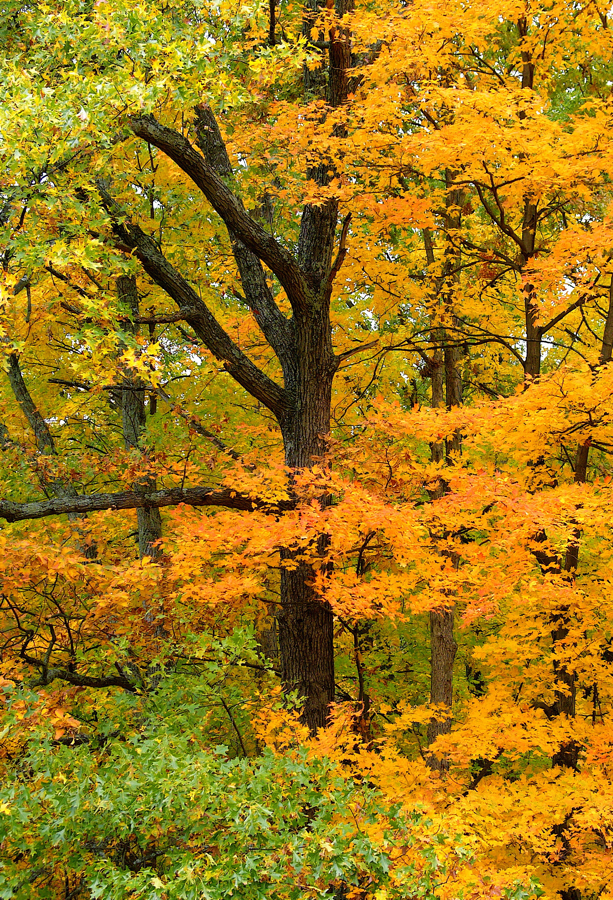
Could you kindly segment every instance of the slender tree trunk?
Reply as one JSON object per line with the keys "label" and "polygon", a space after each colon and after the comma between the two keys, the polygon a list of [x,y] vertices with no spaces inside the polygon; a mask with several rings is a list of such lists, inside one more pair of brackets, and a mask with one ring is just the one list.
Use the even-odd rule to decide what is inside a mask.
{"label": "slender tree trunk", "polygon": [[[538,314],[534,289],[531,284],[526,284],[523,289],[524,293],[526,344],[526,355],[524,367],[525,376],[534,377],[540,375],[542,332],[538,324]],[[522,248],[519,271],[523,271],[535,253],[536,231],[538,219],[538,208],[529,196],[524,199],[524,209],[521,238]],[[533,91],[535,73],[535,67],[530,50],[524,48],[521,53],[522,65],[522,90]],[[522,40],[526,39],[528,34],[528,20],[522,16],[517,23],[519,35]],[[520,110],[519,119],[526,119],[526,111]]]}
{"label": "slender tree trunk", "polygon": [[[146,428],[147,411],[145,403],[145,389],[140,387],[142,383],[139,379],[125,378],[126,387],[121,392],[123,437],[126,449],[135,451],[144,456],[142,461],[146,461],[142,446],[142,438]],[[158,543],[162,536],[162,524],[159,509],[153,508],[143,508],[137,510],[139,557],[157,557],[160,552]],[[120,276],[117,280],[117,289],[119,297],[129,308],[133,316],[139,315],[139,304],[136,280],[134,276]],[[151,492],[156,490],[156,479],[147,475],[132,486],[136,492]],[[123,327],[134,335],[138,332],[138,326],[128,322]]]}
{"label": "slender tree trunk", "polygon": [[[554,666],[555,693],[554,714],[565,715],[569,718],[574,718],[576,714],[577,677],[575,672],[570,670],[567,665],[555,661]],[[613,275],[609,291],[609,304],[604,329],[599,362],[601,366],[610,362],[613,350]],[[574,580],[579,562],[581,531],[577,526],[567,549],[564,561],[564,571],[570,580]],[[554,648],[564,644],[569,634],[569,619],[571,611],[565,606],[557,612],[552,623],[552,643]],[[590,441],[586,439],[577,446],[575,461],[574,482],[581,485],[587,481]],[[553,764],[569,768],[577,768],[580,747],[573,741],[562,744],[552,759]]]}
{"label": "slender tree trunk", "polygon": [[[436,408],[445,406],[449,409],[462,404],[462,384],[459,366],[461,355],[457,342],[457,320],[454,313],[455,303],[455,291],[459,282],[460,253],[453,243],[451,236],[459,231],[461,220],[462,191],[454,186],[455,172],[446,170],[446,210],[444,228],[448,238],[439,290],[442,303],[444,322],[447,328],[437,329],[445,345],[443,349],[435,352],[432,380],[432,406]],[[430,613],[430,703],[440,709],[430,720],[427,730],[427,742],[430,747],[439,736],[451,731],[451,711],[453,699],[453,672],[457,646],[454,635],[454,604],[451,598],[449,606],[433,609]],[[459,430],[444,442],[444,461],[451,466],[461,451],[461,435]],[[445,759],[430,752],[427,765],[436,770],[444,771],[447,766]],[[430,449],[433,462],[443,462],[443,443],[434,443]],[[434,501],[444,495],[447,486],[442,478],[439,485],[431,495]],[[429,266],[435,261],[431,241],[426,240],[426,251]]]}
{"label": "slender tree trunk", "polygon": [[[35,440],[38,451],[43,455],[58,456],[55,441],[47,423],[34,402],[23,377],[17,354],[13,353],[8,357],[8,377],[13,394],[26,418],[29,424]],[[60,499],[72,499],[78,497],[78,492],[71,483],[55,478],[47,484],[41,485],[47,496],[51,495]],[[97,547],[86,539],[82,528],[78,527],[78,531],[84,539],[80,549],[87,558],[94,559],[97,554]],[[86,516],[69,513],[68,516],[71,521],[84,523]]]}
{"label": "slender tree trunk", "polygon": [[[457,647],[454,635],[454,609],[438,609],[430,612],[430,635],[431,651],[430,674],[430,701],[431,705],[444,706],[451,712],[453,697],[453,670]],[[429,746],[441,735],[450,733],[451,727],[450,715],[442,711],[433,717],[428,724],[427,736]],[[431,756],[429,762],[430,767],[440,770],[445,767],[444,760]]]}

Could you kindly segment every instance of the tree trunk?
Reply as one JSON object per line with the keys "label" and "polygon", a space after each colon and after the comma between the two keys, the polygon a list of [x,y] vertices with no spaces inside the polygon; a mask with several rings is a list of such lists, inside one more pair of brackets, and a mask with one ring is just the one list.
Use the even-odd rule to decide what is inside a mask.
{"label": "tree trunk", "polygon": [[[304,562],[294,563],[295,552],[285,548],[281,555],[281,613],[279,617],[279,644],[282,668],[282,680],[286,691],[296,691],[305,701],[303,719],[312,732],[326,725],[335,690],[333,632],[333,614],[326,601],[317,595],[314,585],[316,566]],[[322,302],[316,303],[305,321],[295,323],[298,346],[294,413],[282,428],[286,464],[292,471],[325,462],[330,424],[332,382],[337,365],[332,349],[329,319],[329,303],[322,297]],[[319,557],[326,551],[327,535],[321,534],[314,549]],[[329,504],[330,498],[324,494],[319,499],[322,508]]]}
{"label": "tree trunk", "polygon": [[[147,409],[145,403],[145,390],[140,388],[139,379],[125,378],[126,388],[121,392],[123,436],[126,450],[133,450],[144,456],[141,441],[146,428]],[[162,536],[162,523],[159,509],[145,507],[137,510],[139,556],[155,558],[160,554],[158,543]],[[120,276],[117,280],[117,289],[119,297],[129,308],[133,316],[138,316],[139,304],[136,280],[134,276]],[[151,493],[156,490],[156,479],[150,476],[145,476],[133,485],[134,491]],[[138,332],[138,327],[128,321],[123,327],[134,335]]]}
{"label": "tree trunk", "polygon": [[[555,662],[554,667],[555,691],[554,714],[574,718],[576,714],[577,677],[575,671],[570,671],[566,665]],[[611,361],[613,346],[613,275],[609,289],[609,304],[604,328],[599,361],[600,366],[607,364]],[[576,769],[581,748],[575,741],[563,743],[552,758],[553,765]],[[570,580],[574,580],[579,562],[581,531],[577,526],[567,549],[564,562],[564,570]],[[552,643],[554,647],[565,642],[569,633],[569,620],[570,610],[566,606],[557,612],[552,621]],[[590,441],[585,439],[577,447],[575,460],[574,482],[581,485],[587,481]]]}
{"label": "tree trunk", "polygon": [[[459,281],[460,253],[449,240],[446,248],[442,277],[439,287],[444,310],[443,315],[450,330],[441,329],[442,339],[445,343],[444,349],[436,351],[434,359],[435,364],[432,376],[432,406],[437,408],[445,405],[449,409],[462,404],[462,384],[459,366],[461,354],[457,344],[457,320],[454,314],[455,290]],[[435,609],[430,612],[430,701],[432,706],[447,707],[448,713],[440,711],[433,715],[427,728],[427,742],[430,747],[439,736],[451,732],[451,710],[453,698],[453,669],[457,646],[454,636],[454,603],[448,607]],[[461,224],[462,191],[454,186],[455,173],[447,169],[446,174],[447,197],[444,227],[447,235],[458,232]],[[452,465],[461,450],[461,433],[457,431],[445,441],[444,458],[447,465]],[[433,770],[444,771],[447,767],[446,760],[430,752],[427,763]],[[441,442],[431,445],[431,457],[434,462],[443,462],[443,448]],[[432,501],[441,498],[447,489],[445,481],[441,479],[439,485],[431,494]],[[434,255],[431,241],[426,239],[426,249],[428,264],[434,263]]]}
{"label": "tree trunk", "polygon": [[[184,133],[162,124],[151,114],[134,115],[127,121],[133,134],[174,162],[200,191],[225,223],[242,284],[244,298],[283,371],[283,386],[256,365],[218,321],[187,278],[164,255],[160,246],[113,197],[111,179],[101,176],[94,179],[100,202],[111,222],[111,232],[117,246],[132,253],[148,276],[172,298],[194,333],[238,384],[277,419],[283,440],[286,463],[291,472],[324,460],[330,423],[332,381],[340,360],[332,354],[330,304],[333,282],[344,258],[349,219],[345,218],[337,256],[333,263],[339,202],[335,197],[303,206],[297,250],[294,254],[261,225],[227,183],[232,167],[212,111],[205,105],[194,108],[195,147]],[[325,601],[316,594],[314,581],[321,564],[293,560],[293,548],[283,550],[282,592],[279,641],[285,690],[297,690],[305,699],[304,719],[313,731],[325,724],[334,692],[333,616]],[[329,25],[327,106],[338,107],[346,101],[350,85],[349,68],[353,66],[349,33],[334,20]],[[142,553],[158,533],[158,522],[148,509],[168,504],[174,491],[155,491],[148,475],[120,500],[124,505],[145,510],[139,522]],[[127,446],[137,447],[143,419],[142,393],[131,386],[132,401],[125,395],[124,427]],[[243,497],[232,491],[185,491],[198,503],[253,509],[260,505],[258,498]],[[12,519],[53,514],[58,505],[57,501],[25,505],[2,503],[4,516]],[[334,160],[323,156],[305,174],[323,188],[329,187],[334,176]],[[264,267],[275,276],[291,305],[291,317],[279,308]],[[324,6],[317,0],[310,0],[305,15],[305,27]],[[352,0],[337,0],[334,11],[339,20],[351,7]],[[328,540],[325,534],[316,539],[315,557],[323,555]],[[109,495],[90,499],[94,509],[117,500]],[[128,294],[135,288],[123,279],[117,287]],[[342,125],[332,129],[336,137],[343,137]],[[318,500],[324,508],[331,500],[323,495]]]}
{"label": "tree trunk", "polygon": [[[457,646],[454,636],[454,609],[437,609],[430,614],[431,655],[430,674],[430,701],[432,705],[443,705],[451,711],[453,696],[453,669]],[[429,746],[441,735],[450,733],[451,727],[451,717],[443,712],[431,718],[428,725],[427,738]],[[431,755],[429,762],[431,768],[442,770],[445,766],[444,761]]]}

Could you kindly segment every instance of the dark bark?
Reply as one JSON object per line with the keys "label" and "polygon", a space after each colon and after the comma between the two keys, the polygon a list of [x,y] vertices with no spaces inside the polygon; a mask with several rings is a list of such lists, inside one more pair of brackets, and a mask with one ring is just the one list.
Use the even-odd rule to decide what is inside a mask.
{"label": "dark bark", "polygon": [[[452,333],[452,343],[446,343],[444,350],[445,376],[445,396],[447,409],[462,405],[462,382],[460,368],[461,350],[454,339],[459,322],[455,314],[455,292],[459,285],[459,278],[461,259],[460,251],[450,239],[445,252],[445,259],[443,273],[442,297],[445,310],[445,318],[451,327]],[[445,233],[450,236],[459,232],[461,225],[461,209],[463,201],[463,191],[455,186],[457,173],[447,170],[445,174],[447,191],[446,200]],[[457,430],[446,442],[446,460],[448,465],[453,464],[455,456],[461,452],[461,434]]]}
{"label": "dark bark", "polygon": [[[526,376],[534,377],[540,374],[541,360],[541,348],[543,332],[537,323],[538,319],[535,291],[531,284],[525,284],[524,289],[525,323],[526,333],[526,355],[524,370]],[[524,209],[521,234],[520,271],[523,271],[534,255],[535,250],[538,209],[531,197],[525,197],[524,202]],[[522,89],[528,91],[533,89],[535,72],[535,68],[530,51],[523,46],[521,50],[522,68]],[[523,16],[518,22],[519,40],[524,41],[528,34],[528,20]],[[526,119],[526,111],[520,110],[519,119]]]}
{"label": "dark bark", "polygon": [[[284,316],[277,305],[267,281],[261,260],[236,235],[229,226],[228,233],[243,288],[244,298],[251,310],[262,333],[274,351],[283,369],[287,389],[288,371],[292,373],[295,367],[296,350],[293,323]],[[209,165],[222,176],[232,177],[232,169],[230,160],[216,120],[210,108],[203,106],[196,109],[195,121],[198,145]]]}
{"label": "dark bark", "polygon": [[[33,433],[38,451],[43,454],[57,455],[54,441],[50,431],[43,417],[34,403],[23,378],[17,355],[13,353],[8,356],[8,377],[13,394],[26,418]],[[71,485],[65,485],[64,490],[72,492],[73,497],[76,493]],[[58,489],[62,490],[59,484]]]}
{"label": "dark bark", "polygon": [[[298,261],[312,290],[308,307],[293,303],[294,317],[289,321],[282,315],[267,284],[260,259],[239,239],[232,228],[228,230],[246,301],[254,312],[258,324],[281,364],[288,407],[283,417],[278,417],[283,438],[286,464],[293,471],[325,459],[329,431],[332,383],[339,362],[332,349],[328,282],[331,274],[337,203],[332,202],[321,208],[307,207],[303,212],[298,250]],[[317,594],[313,585],[315,571],[303,562],[293,569],[294,553],[284,550],[281,577],[281,611],[278,618],[279,642],[283,683],[287,691],[297,691],[305,700],[303,718],[312,731],[325,726],[330,704],[334,698],[333,615],[326,603]],[[198,144],[207,162],[221,175],[230,177],[232,173],[230,162],[217,124],[210,109],[202,108],[197,111]],[[318,551],[323,552],[325,541],[322,537]]]}
{"label": "dark bark", "polygon": [[[38,409],[32,398],[24,380],[17,355],[13,353],[9,357],[8,373],[9,381],[13,394],[26,418],[33,433],[38,451],[45,455],[58,456],[56,445],[52,434],[44,418]],[[61,500],[72,500],[79,495],[73,484],[54,477],[49,483],[41,485],[47,496],[51,495]],[[81,527],[77,529],[83,539],[81,546],[81,550],[86,557],[91,559],[97,557],[97,547],[86,539]],[[71,512],[68,517],[73,521],[85,518]]]}
{"label": "dark bark", "polygon": [[[430,676],[430,704],[447,707],[448,713],[443,711],[433,717],[428,724],[427,735],[428,745],[432,745],[438,736],[450,733],[451,727],[451,712],[453,697],[453,669],[457,646],[454,636],[454,609],[435,610],[430,613],[431,653]],[[429,763],[431,767],[440,770],[445,767],[445,760],[430,756]]]}
{"label": "dark bark", "polygon": [[[431,378],[431,406],[436,409],[445,407],[445,395],[446,369],[443,350],[440,346],[445,344],[445,335],[443,329],[437,327],[432,329],[430,337],[432,345],[436,347],[431,358],[426,359],[427,367],[426,373]],[[429,229],[424,229],[424,243],[428,267],[434,266],[436,262],[431,234]],[[442,440],[430,444],[432,462],[442,463],[445,453],[445,448]],[[432,298],[434,302],[441,286],[437,285]]]}
{"label": "dark bark", "polygon": [[[337,26],[330,28],[329,41],[329,100],[331,106],[336,107],[344,103],[352,88],[352,81],[356,79],[352,75],[352,56],[350,34],[349,29]],[[341,17],[354,9],[354,0],[335,0],[335,9],[337,16]]]}
{"label": "dark bark", "polygon": [[302,36],[308,41],[315,44],[321,51],[321,65],[315,68],[304,65],[303,72],[304,91],[306,96],[313,95],[323,96],[325,91],[326,79],[325,55],[323,51],[325,49],[324,32],[319,31],[314,42],[313,39],[312,30],[321,10],[327,6],[325,0],[305,0],[303,7]]}
{"label": "dark bark", "polygon": [[275,514],[291,509],[295,504],[292,500],[270,503],[261,498],[253,498],[229,489],[217,489],[205,487],[173,488],[145,493],[130,491],[118,493],[105,493],[22,503],[5,500],[0,500],[0,519],[13,522],[45,518],[50,516],[76,513],[81,515],[85,513],[110,509],[115,510],[123,509],[160,508],[182,504],[196,507],[203,506],[214,506],[245,511],[261,510]]}
{"label": "dark bark", "polygon": [[604,365],[612,361],[613,349],[613,276],[612,274],[609,289],[609,302],[607,314],[604,327],[600,358],[600,365]]}
{"label": "dark bark", "polygon": [[[293,410],[282,425],[286,464],[291,469],[308,467],[325,459],[330,428],[332,382],[340,361],[334,354],[331,339],[330,300],[333,280],[344,258],[349,219],[343,225],[337,258],[333,264],[333,255],[338,215],[338,201],[333,198],[319,205],[308,204],[303,210],[297,252],[297,261],[307,286],[307,304],[290,300],[293,309],[296,347],[295,366],[284,372],[286,388],[294,399]],[[279,619],[279,642],[285,688],[295,688],[305,697],[304,720],[312,731],[325,726],[335,691],[333,633],[333,614],[325,600],[317,595],[313,583],[317,568],[300,563],[297,568],[282,568],[281,586],[282,612]],[[348,72],[351,62],[349,33],[332,31],[329,44],[329,80],[328,103],[336,108],[346,101],[349,88]],[[307,171],[307,177],[323,187],[329,185],[334,174],[333,162],[325,159]],[[336,0],[336,13],[340,16],[351,9],[351,0]],[[327,544],[327,535],[321,535],[317,542],[317,553],[322,556]],[[315,7],[313,3],[305,14],[305,26]],[[293,554],[285,550],[281,556],[291,563]],[[331,500],[323,495],[319,501],[324,508]]]}
{"label": "dark bark", "polygon": [[[538,325],[538,311],[535,291],[532,284],[528,283],[523,287],[524,297],[526,340],[526,354],[524,370],[526,376],[533,377],[540,375],[541,359],[541,349],[543,333],[542,327]],[[537,205],[526,199],[524,206],[524,212],[522,228],[522,250],[520,258],[520,271],[524,270],[534,256],[535,250],[535,239],[537,223]]]}
{"label": "dark bark", "polygon": [[[279,642],[283,682],[287,690],[297,690],[305,699],[304,720],[312,731],[325,726],[335,689],[333,635],[333,614],[325,600],[318,596],[313,585],[315,571],[312,566],[301,563],[294,569],[294,553],[286,549],[282,554],[282,564],[290,564],[281,571],[281,594],[282,608],[279,618]],[[287,466],[294,471],[325,460],[329,432],[332,382],[338,364],[332,351],[328,303],[322,303],[319,310],[314,310],[312,319],[297,323],[298,364],[296,374],[294,411],[282,428]],[[317,552],[320,556],[325,551],[326,539],[325,535],[318,540]],[[319,501],[324,507],[330,500],[324,495]]]}
{"label": "dark bark", "polygon": [[[264,374],[235,345],[182,275],[167,261],[151,237],[127,220],[118,221],[116,208],[105,184],[99,185],[106,208],[116,217],[114,229],[119,241],[133,249],[149,275],[176,301],[200,340],[223,361],[228,372],[276,415],[283,438],[286,463],[291,470],[307,467],[325,458],[329,431],[332,381],[340,360],[333,354],[329,313],[333,247],[337,217],[335,200],[322,207],[306,207],[303,212],[296,263],[243,209],[241,202],[224,186],[212,163],[228,175],[229,165],[218,130],[213,128],[209,112],[200,109],[196,115],[200,142],[210,162],[200,155],[182,136],[147,119],[149,140],[156,141],[166,153],[171,144],[173,157],[187,173],[195,172],[211,195],[218,190],[223,201],[212,205],[223,213],[231,212],[224,220],[230,235],[247,302],[261,312],[258,323],[279,357],[284,377],[283,389]],[[334,691],[332,632],[333,616],[324,600],[316,596],[312,583],[316,572],[304,564],[296,570],[282,573],[282,608],[279,638],[281,658],[288,660],[284,682],[287,690],[298,689],[305,698],[304,719],[313,731],[325,723]],[[295,315],[289,323],[280,313],[263,279],[262,260],[279,276],[280,259],[285,269],[290,258],[293,281],[286,279],[285,288],[297,292],[288,294]],[[241,508],[253,508],[257,503],[248,498]],[[298,639],[304,645],[302,649],[293,646]],[[273,243],[275,253],[267,253]]]}
{"label": "dark bark", "polygon": [[[223,361],[226,371],[254,397],[271,410],[278,420],[282,420],[288,406],[288,399],[285,391],[274,381],[263,373],[240,349],[219,324],[206,305],[189,283],[168,261],[152,238],[139,227],[127,221],[121,223],[115,218],[114,230],[120,242],[134,252],[147,273],[178,305],[185,318],[204,345],[219,359]],[[114,218],[123,214],[116,206],[104,184],[100,184],[99,188],[104,205]]]}
{"label": "dark bark", "polygon": [[[113,201],[108,181],[99,178],[97,185],[102,204],[110,215],[116,246],[135,255],[149,277],[172,298],[198,338],[247,392],[273,412],[282,433],[287,467],[295,471],[325,459],[329,432],[332,382],[341,357],[334,357],[331,340],[330,301],[332,284],[345,256],[349,219],[345,218],[337,259],[333,262],[339,204],[333,197],[322,204],[304,206],[295,256],[262,227],[230,188],[231,166],[217,125],[209,108],[201,107],[195,110],[196,147],[181,133],[158,122],[152,115],[134,116],[128,121],[133,133],[172,160],[189,177],[226,224],[245,299],[282,367],[283,387],[263,372],[232,340],[185,277],[167,259],[158,244]],[[312,731],[325,724],[334,692],[333,615],[326,601],[315,592],[314,581],[319,564],[295,563],[293,551],[283,550],[281,559],[290,566],[282,569],[279,639],[285,689],[296,689],[305,699],[304,719]],[[209,488],[154,490],[139,484],[134,491],[20,504],[0,500],[0,517],[13,521],[64,513],[114,508],[150,510],[179,503],[222,506],[242,510],[264,509],[277,514],[294,506],[294,500],[272,504],[228,490]],[[349,35],[339,29],[330,40],[329,104],[336,107],[346,101],[349,84],[348,69],[351,58]],[[124,420],[128,444],[137,445],[142,422],[142,394],[131,385],[122,392],[127,405]],[[292,312],[291,320],[280,312],[266,278],[264,266],[268,267],[287,294]],[[323,159],[306,174],[322,187],[330,185],[334,169],[333,160]],[[324,554],[328,538],[322,534],[313,547],[317,556]],[[340,16],[350,8],[348,0],[339,0],[336,11]],[[319,500],[323,507],[331,500],[323,495]]]}
{"label": "dark bark", "polygon": [[122,675],[116,676],[103,676],[99,677],[83,675],[63,668],[49,668],[40,675],[33,686],[47,686],[57,679],[76,686],[95,688],[101,688],[118,687],[131,693],[136,693],[139,685]]}
{"label": "dark bark", "polygon": [[[141,379],[128,379],[128,385],[121,391],[123,436],[126,449],[135,451],[142,455],[142,439],[146,429],[147,413],[145,402],[145,391]],[[162,535],[162,523],[159,509],[154,507],[144,507],[137,510],[139,557],[157,557],[160,552],[159,545]],[[133,317],[139,314],[139,304],[136,280],[134,276],[120,276],[117,280],[117,290],[119,298],[129,307]],[[134,491],[148,493],[156,490],[156,480],[152,477],[146,476],[133,485]],[[124,327],[129,333],[136,334],[138,327],[128,320]]]}
{"label": "dark bark", "polygon": [[[575,718],[576,712],[577,675],[564,664],[554,663],[554,672],[556,688],[552,715],[563,714],[570,718]],[[613,350],[613,276],[609,290],[609,303],[603,333],[599,362],[601,366],[610,362]],[[574,580],[578,568],[581,539],[581,529],[576,527],[566,551],[563,568],[567,578]],[[563,743],[551,760],[554,765],[576,769],[581,748],[575,741]],[[553,646],[564,644],[568,637],[571,611],[565,607],[558,611],[552,622],[552,640]],[[575,458],[574,477],[575,484],[584,484],[587,480],[590,445],[590,440],[586,439],[578,445]]]}
{"label": "dark bark", "polygon": [[[230,174],[229,160],[210,111],[198,109],[196,122],[199,144],[205,155],[201,156],[184,137],[146,116],[134,130],[168,154],[193,178],[223,218],[228,230],[247,303],[258,312],[258,324],[280,360],[284,379],[283,389],[260,371],[231,340],[183,276],[174,269],[151,238],[123,216],[122,221],[105,184],[99,186],[106,207],[116,218],[114,229],[119,241],[133,249],[149,275],[175,300],[199,338],[215,355],[224,360],[227,371],[275,414],[283,437],[286,463],[291,470],[307,467],[325,458],[329,431],[332,381],[340,360],[334,356],[331,340],[330,307],[331,280],[337,270],[332,263],[337,217],[337,201],[303,209],[297,261],[257,224],[223,182],[217,168],[227,178]],[[305,698],[305,720],[313,731],[325,723],[334,693],[333,616],[325,601],[316,596],[313,584],[316,570],[305,565],[282,573],[279,643],[287,690],[298,689]],[[289,322],[281,315],[265,282],[262,261],[271,268],[287,291],[294,315]],[[328,173],[321,166],[314,174],[323,183],[327,183]],[[249,498],[242,508],[256,505]]]}
{"label": "dark bark", "polygon": [[[427,727],[427,742],[430,747],[439,736],[449,733],[451,729],[451,711],[453,699],[453,672],[457,646],[454,636],[454,605],[451,601],[449,607],[436,609],[430,611],[430,704],[449,710],[433,715]],[[462,404],[462,383],[460,371],[461,353],[455,342],[449,344],[445,328],[438,328],[436,337],[443,345],[443,349],[436,351],[431,367],[432,387],[432,406],[438,408],[446,405],[448,410]],[[446,247],[442,275],[435,289],[443,308],[444,322],[450,326],[453,334],[458,323],[454,313],[455,293],[459,282],[460,252],[450,239]],[[447,236],[459,231],[461,223],[462,192],[454,185],[455,173],[446,170],[447,191],[444,230]],[[447,465],[453,465],[457,456],[461,451],[461,433],[457,431],[443,443],[438,442],[431,445],[431,457],[434,463],[445,461]],[[448,767],[445,758],[430,752],[426,761],[432,769],[443,771]],[[424,235],[428,266],[436,262],[429,232]],[[439,499],[445,494],[446,484],[442,477],[439,484],[431,493],[431,500]]]}
{"label": "dark bark", "polygon": [[[281,593],[283,607],[278,619],[282,680],[286,691],[294,690],[305,700],[303,718],[312,732],[327,725],[330,704],[334,699],[334,686],[333,614],[327,604],[320,599],[311,583],[314,575],[312,567],[300,562],[296,568],[281,568]],[[295,554],[285,549],[281,555],[282,567],[285,562],[293,567]]]}
{"label": "dark bark", "polygon": [[269,25],[268,42],[269,46],[274,47],[276,43],[276,4],[277,0],[269,0]]}
{"label": "dark bark", "polygon": [[130,126],[134,134],[161,150],[181,168],[193,181],[233,233],[263,262],[273,271],[286,291],[293,308],[305,308],[309,307],[310,293],[302,271],[293,256],[284,248],[249,215],[240,201],[213,168],[182,134],[157,122],[153,116],[148,115],[130,118]]}

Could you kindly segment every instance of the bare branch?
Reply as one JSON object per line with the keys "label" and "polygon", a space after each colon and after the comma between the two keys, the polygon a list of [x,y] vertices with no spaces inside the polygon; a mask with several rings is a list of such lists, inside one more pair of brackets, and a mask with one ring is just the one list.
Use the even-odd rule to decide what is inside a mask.
{"label": "bare branch", "polygon": [[251,497],[229,489],[217,489],[206,487],[185,488],[173,488],[143,493],[128,491],[119,493],[95,494],[71,498],[65,497],[48,500],[22,503],[0,499],[0,518],[12,522],[37,519],[72,513],[81,515],[87,512],[107,510],[150,508],[159,508],[184,504],[195,507],[204,506],[213,506],[246,511],[261,510],[266,512],[277,513],[294,508],[294,501],[268,502],[265,498]]}
{"label": "bare branch", "polygon": [[103,204],[114,220],[113,229],[116,236],[136,254],[148,275],[177,303],[179,309],[198,337],[217,358],[223,361],[226,371],[254,397],[260,401],[281,421],[288,410],[288,399],[285,390],[260,370],[232,340],[190,284],[171,264],[162,253],[155,241],[138,226],[131,223],[112,198],[105,183],[99,179],[98,188]]}
{"label": "bare branch", "polygon": [[303,310],[308,307],[309,289],[300,267],[292,255],[269,234],[248,214],[243,205],[213,168],[181,133],[160,124],[152,115],[143,115],[130,118],[130,127],[135,135],[155,146],[169,157],[191,178],[226,224],[245,245],[273,271],[286,291],[291,302]]}
{"label": "bare branch", "polygon": [[342,265],[347,254],[346,244],[348,231],[352,216],[349,212],[343,222],[339,244],[339,248],[337,256],[332,266],[328,279],[327,291],[331,291],[334,280]]}
{"label": "bare branch", "polygon": [[[290,324],[278,307],[266,280],[265,272],[259,257],[248,248],[228,225],[228,233],[232,246],[233,253],[239,272],[245,296],[243,300],[250,308],[263,334],[282,364],[286,363],[289,356],[293,355],[293,334]],[[198,145],[207,163],[221,176],[229,177],[233,175],[230,159],[217,122],[209,105],[196,107],[195,125]]]}
{"label": "bare branch", "polygon": [[355,347],[336,355],[336,361],[340,363],[340,362],[345,360],[358,353],[377,347],[380,343],[380,339],[378,338],[367,343],[361,344]]}

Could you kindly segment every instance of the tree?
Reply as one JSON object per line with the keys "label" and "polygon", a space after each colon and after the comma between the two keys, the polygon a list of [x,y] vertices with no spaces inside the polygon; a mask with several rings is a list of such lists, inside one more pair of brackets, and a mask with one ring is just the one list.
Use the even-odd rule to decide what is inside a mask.
{"label": "tree", "polygon": [[[133,114],[122,98],[119,107],[125,129],[176,164],[207,199],[226,227],[243,290],[242,302],[249,308],[281,367],[283,386],[255,365],[230,337],[192,286],[166,256],[157,241],[134,220],[134,195],[130,207],[115,200],[108,177],[95,175],[102,159],[97,155],[82,167],[83,146],[73,155],[69,149],[55,172],[47,160],[37,174],[44,195],[49,181],[60,176],[68,192],[67,204],[94,204],[109,228],[103,242],[134,256],[150,279],[175,301],[183,319],[232,377],[273,415],[282,435],[286,466],[296,472],[324,458],[329,431],[332,381],[342,357],[334,355],[331,342],[330,299],[335,277],[344,259],[348,220],[344,220],[337,257],[333,258],[339,202],[333,191],[328,199],[304,203],[296,248],[293,254],[262,227],[224,180],[233,177],[230,160],[210,105],[195,107],[194,133],[198,150],[182,132],[158,122],[152,113]],[[279,636],[284,683],[305,697],[305,718],[313,729],[325,724],[334,689],[331,609],[312,592],[313,569],[301,562],[294,566],[291,549],[282,552],[281,595],[282,613],[279,617]],[[81,48],[84,71],[108,90],[124,77],[126,61],[142,49],[137,42],[132,50],[122,46],[106,54],[106,64],[99,63],[98,29],[120,28],[136,14],[122,6],[97,12],[84,10],[70,23],[63,12],[47,14],[51,24],[48,47],[63,39]],[[330,73],[327,98],[331,113],[347,99],[349,81],[345,70],[350,64],[349,37],[331,27],[329,43]],[[9,20],[7,42],[16,48],[16,59],[22,56],[20,29],[27,28],[34,13],[26,7]],[[307,168],[306,177],[319,192],[331,183],[330,163],[323,158]],[[75,499],[75,512],[135,504],[135,498]],[[239,505],[222,492],[209,491],[202,497],[191,496],[192,501],[250,508],[255,502],[241,497]],[[289,302],[292,316],[283,315],[267,281],[264,265],[277,279]],[[208,24],[195,6],[185,24],[202,29],[205,49],[209,48]],[[155,20],[162,32],[170,24],[184,42],[177,12],[167,13]],[[55,56],[46,74],[51,93],[62,63]],[[149,501],[142,515],[155,504],[177,503],[178,496],[165,494]],[[134,423],[125,433],[128,447],[139,445]],[[128,393],[124,392],[124,423],[143,416],[133,410],[126,414]],[[68,145],[80,140],[69,127],[60,138]],[[117,16],[112,27],[101,23],[108,13]],[[144,86],[150,79],[149,63],[142,70]],[[112,136],[102,126],[97,143]],[[5,513],[10,520],[21,514],[6,507]],[[84,107],[77,117],[84,121],[91,116]],[[137,312],[137,301],[129,300],[130,314]],[[23,212],[29,211],[29,196],[24,198]],[[15,198],[7,197],[7,216]],[[43,515],[60,507],[41,507]],[[346,11],[341,3],[336,14],[341,17]],[[69,97],[70,116],[75,98]],[[190,495],[182,494],[180,499],[190,501]],[[157,525],[151,535],[159,537]]]}
{"label": "tree", "polygon": [[[86,765],[105,779],[104,740],[93,714],[116,722],[120,690],[139,712],[114,738],[140,743],[139,719],[175,680],[201,685],[209,664],[224,669],[207,734],[231,756],[255,757],[272,738],[248,711],[259,706],[284,727],[280,754],[294,754],[296,737],[356,784],[367,783],[410,808],[425,803],[434,832],[460,835],[476,854],[449,866],[448,896],[512,893],[606,897],[610,783],[608,772],[611,614],[608,601],[611,296],[608,93],[610,48],[607,17],[594,6],[445,6],[233,9],[199,4],[75,3],[40,8],[14,3],[3,15],[8,104],[3,112],[6,350],[3,514],[12,551],[3,564],[4,672],[39,693],[15,700],[21,745],[33,746],[45,714],[54,724],[56,741],[78,735]],[[267,611],[276,610],[281,678],[289,706],[296,691],[311,737],[271,704],[277,660],[220,647],[250,621],[263,633]],[[135,826],[130,832],[141,853],[160,849]],[[72,759],[61,743],[30,759]],[[348,822],[356,799],[350,784],[339,803]]]}

